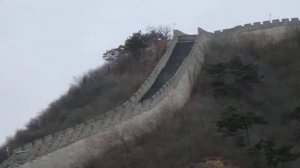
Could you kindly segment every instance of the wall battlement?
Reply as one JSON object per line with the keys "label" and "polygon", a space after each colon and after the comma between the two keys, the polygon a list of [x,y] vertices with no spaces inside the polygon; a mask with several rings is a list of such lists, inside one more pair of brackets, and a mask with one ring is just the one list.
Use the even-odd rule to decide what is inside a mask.
{"label": "wall battlement", "polygon": [[286,26],[298,26],[300,25],[300,21],[298,18],[294,18],[290,19],[284,18],[286,19],[280,19],[282,20],[276,19],[271,21],[255,22],[252,24],[250,23],[233,27],[233,28],[226,29],[214,31],[214,35],[229,34],[243,32],[247,32],[259,30],[264,29],[270,29],[275,27]]}

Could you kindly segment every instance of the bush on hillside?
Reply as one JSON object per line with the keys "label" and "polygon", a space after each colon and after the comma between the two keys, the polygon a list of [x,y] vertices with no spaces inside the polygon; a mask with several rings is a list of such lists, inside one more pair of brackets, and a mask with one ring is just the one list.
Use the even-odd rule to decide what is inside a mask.
{"label": "bush on hillside", "polygon": [[125,44],[118,48],[110,50],[103,54],[103,58],[107,61],[103,66],[88,72],[81,77],[77,77],[77,79],[63,96],[51,103],[47,109],[43,111],[36,117],[30,120],[24,129],[18,130],[14,136],[8,139],[6,143],[0,148],[0,163],[7,158],[6,147],[12,149],[54,132],[77,124],[99,115],[103,114],[127,100],[139,87],[151,72],[156,63],[165,52],[169,38],[169,28],[155,28],[146,33],[136,32],[126,40]]}

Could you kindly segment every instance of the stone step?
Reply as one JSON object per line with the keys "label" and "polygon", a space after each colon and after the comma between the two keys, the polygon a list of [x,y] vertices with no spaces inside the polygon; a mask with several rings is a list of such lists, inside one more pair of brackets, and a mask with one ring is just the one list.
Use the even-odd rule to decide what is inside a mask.
{"label": "stone step", "polygon": [[194,44],[194,42],[180,42],[182,43],[177,43],[173,50],[173,52],[165,67],[163,68],[161,72],[158,76],[156,80],[151,87],[145,94],[141,99],[140,102],[152,97],[161,87],[173,77],[185,58],[187,57],[191,50]]}

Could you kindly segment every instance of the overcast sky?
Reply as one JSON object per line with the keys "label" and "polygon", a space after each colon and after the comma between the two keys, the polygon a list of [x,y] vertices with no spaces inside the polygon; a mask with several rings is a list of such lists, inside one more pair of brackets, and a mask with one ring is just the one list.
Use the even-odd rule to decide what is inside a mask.
{"label": "overcast sky", "polygon": [[7,137],[13,135],[16,129],[21,128],[33,117],[39,114],[43,109],[47,108],[48,104],[66,92],[68,88],[73,81],[75,76],[79,76],[91,69],[103,64],[102,53],[123,43],[126,38],[133,33],[151,26],[167,25],[191,34],[195,34],[198,27],[211,31],[247,23],[268,20],[271,12],[273,19],[300,17],[300,0],[253,0],[249,1],[235,0],[128,0],[26,0],[0,0],[0,120],[0,143],[4,142]]}

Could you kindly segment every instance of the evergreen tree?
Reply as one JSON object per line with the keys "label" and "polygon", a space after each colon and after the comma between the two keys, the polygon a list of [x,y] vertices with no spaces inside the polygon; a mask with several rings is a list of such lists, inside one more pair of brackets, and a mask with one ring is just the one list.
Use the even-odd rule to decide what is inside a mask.
{"label": "evergreen tree", "polygon": [[214,91],[215,96],[225,97],[229,97],[238,99],[241,98],[243,89],[251,90],[253,84],[257,84],[261,83],[262,76],[258,74],[258,67],[257,65],[249,64],[243,64],[240,57],[233,57],[229,62],[225,63],[220,63],[212,65],[210,65],[206,68],[206,72],[210,75],[211,75],[211,81],[210,83]]}
{"label": "evergreen tree", "polygon": [[245,131],[248,147],[250,144],[249,130],[252,125],[259,124],[266,124],[266,122],[264,118],[260,116],[253,112],[245,112],[247,113],[239,112],[238,109],[234,106],[232,105],[227,107],[222,111],[220,119],[217,121],[216,125],[218,129],[218,133],[219,132],[223,133],[226,136],[234,136],[240,138],[238,135],[238,131],[241,130]]}

